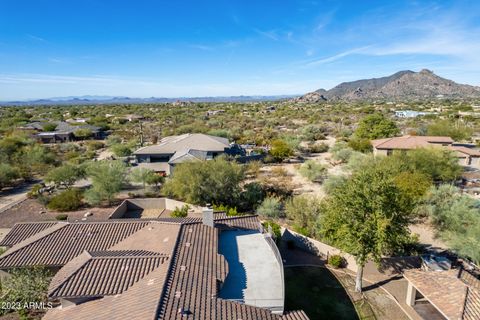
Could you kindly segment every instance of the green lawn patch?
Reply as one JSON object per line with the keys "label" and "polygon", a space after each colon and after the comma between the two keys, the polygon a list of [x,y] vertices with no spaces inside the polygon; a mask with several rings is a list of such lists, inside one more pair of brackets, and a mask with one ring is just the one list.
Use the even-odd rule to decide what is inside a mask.
{"label": "green lawn patch", "polygon": [[320,267],[289,267],[285,269],[285,290],[286,288],[285,306],[286,310],[304,310],[311,319],[348,319],[357,320],[359,319],[354,306],[342,285],[328,269]]}

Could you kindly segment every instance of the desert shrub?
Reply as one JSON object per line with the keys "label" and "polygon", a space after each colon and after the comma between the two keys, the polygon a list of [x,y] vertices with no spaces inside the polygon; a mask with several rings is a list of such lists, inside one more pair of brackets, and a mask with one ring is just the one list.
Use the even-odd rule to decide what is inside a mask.
{"label": "desert shrub", "polygon": [[114,145],[110,148],[115,155],[119,157],[123,157],[131,155],[132,153],[131,149],[127,146],[122,144],[117,144],[115,145]]}
{"label": "desert shrub", "polygon": [[59,221],[64,221],[68,219],[68,215],[66,214],[59,214],[55,216],[55,219]]}
{"label": "desert shrub", "polygon": [[5,163],[1,163],[0,166],[0,189],[7,186],[11,186],[15,180],[19,177],[19,170],[15,167]]}
{"label": "desert shrub", "polygon": [[323,187],[326,193],[328,194],[332,194],[343,184],[347,181],[348,177],[344,175],[332,175],[325,179],[323,183]]}
{"label": "desert shrub", "polygon": [[287,218],[292,221],[292,228],[303,235],[311,237],[316,236],[317,222],[323,210],[322,205],[322,201],[318,198],[302,195],[293,197],[288,200],[285,205],[285,210]]}
{"label": "desert shrub", "polygon": [[325,134],[326,130],[325,128],[318,125],[306,125],[302,130],[302,134],[305,140],[312,141],[320,140],[324,140],[325,138]]}
{"label": "desert shrub", "polygon": [[92,130],[87,128],[83,128],[76,130],[74,133],[75,137],[81,139],[85,139],[89,138],[94,135],[93,134]]}
{"label": "desert shrub", "polygon": [[344,163],[348,162],[349,159],[353,152],[353,148],[352,150],[345,142],[341,141],[336,143],[335,144],[330,150],[331,153],[334,160],[339,161]]}
{"label": "desert shrub", "polygon": [[38,266],[30,268],[18,268],[9,270],[9,277],[2,278],[0,289],[1,303],[8,302],[0,311],[0,316],[12,312],[16,311],[19,316],[7,315],[8,319],[38,319],[38,311],[28,306],[43,304],[47,305],[47,293],[52,274],[45,268]]}
{"label": "desert shrub", "polygon": [[114,145],[120,144],[122,142],[122,138],[118,136],[114,135],[110,135],[106,140],[106,145],[110,147]]}
{"label": "desert shrub", "polygon": [[218,211],[225,212],[227,216],[237,216],[238,214],[238,212],[236,207],[231,207],[227,206],[220,204],[222,205],[213,205],[214,210]]}
{"label": "desert shrub", "polygon": [[350,140],[349,140],[348,144],[350,148],[351,148],[356,151],[363,152],[363,153],[372,151],[372,147],[371,143],[369,139],[355,138]]}
{"label": "desert shrub", "polygon": [[427,194],[423,202],[418,206],[417,211],[429,216],[439,236],[449,244],[450,248],[454,250],[461,256],[470,258],[476,263],[480,263],[480,201],[472,198],[470,196],[461,194],[459,189],[450,185],[441,185],[437,188],[432,186]]}
{"label": "desert shrub", "polygon": [[467,127],[466,125],[448,120],[438,120],[437,122],[430,124],[427,128],[427,135],[434,136],[448,136],[457,141],[466,140],[470,138],[473,132],[472,128]]}
{"label": "desert shrub", "polygon": [[42,125],[43,131],[47,132],[51,132],[56,130],[57,124],[53,123],[46,123]]}
{"label": "desert shrub", "polygon": [[183,205],[181,208],[175,207],[175,210],[170,213],[171,217],[186,217],[188,216],[188,212],[190,208],[188,205]]}
{"label": "desert shrub", "polygon": [[27,192],[27,197],[30,198],[37,198],[40,194],[40,190],[44,187],[40,184],[35,184],[35,186],[34,184],[28,193]]}
{"label": "desert shrub", "polygon": [[48,204],[48,208],[53,210],[62,211],[72,211],[77,209],[81,206],[82,202],[82,197],[83,199],[82,192],[78,189],[70,189],[62,192],[57,195],[53,196]]}
{"label": "desert shrub", "polygon": [[328,259],[328,264],[335,268],[339,268],[343,266],[344,264],[344,259],[342,256],[338,255],[330,255]]}
{"label": "desert shrub", "polygon": [[324,143],[312,143],[314,144],[309,144],[306,151],[310,152],[311,153],[323,153],[328,151],[329,149],[329,148],[328,144]]}
{"label": "desert shrub", "polygon": [[254,210],[261,204],[265,197],[265,192],[262,185],[257,182],[253,182],[244,185],[243,190],[240,195],[240,208],[242,212]]}
{"label": "desert shrub", "polygon": [[293,149],[284,141],[279,139],[278,140],[274,140],[271,144],[270,155],[278,162],[280,162],[294,155]]}
{"label": "desert shrub", "polygon": [[299,169],[299,173],[306,178],[311,181],[320,181],[325,175],[327,170],[325,166],[316,161],[312,160],[307,160],[306,162],[301,165]]}
{"label": "desert shrub", "polygon": [[282,235],[281,234],[281,229],[280,225],[270,220],[268,220],[262,223],[262,224],[265,230],[269,231],[269,227],[271,227],[272,232],[276,242],[278,243],[280,240]]}
{"label": "desert shrub", "polygon": [[288,172],[284,167],[280,167],[280,166],[278,167],[273,167],[271,170],[271,172],[274,176],[279,177],[286,177],[288,176]]}
{"label": "desert shrub", "polygon": [[279,198],[275,197],[268,197],[263,200],[263,201],[259,207],[257,208],[256,213],[260,215],[260,216],[272,218],[280,218],[284,216],[282,205],[282,204]]}
{"label": "desert shrub", "polygon": [[104,143],[100,141],[91,140],[86,142],[86,146],[88,150],[93,151],[100,149],[103,147],[104,147]]}

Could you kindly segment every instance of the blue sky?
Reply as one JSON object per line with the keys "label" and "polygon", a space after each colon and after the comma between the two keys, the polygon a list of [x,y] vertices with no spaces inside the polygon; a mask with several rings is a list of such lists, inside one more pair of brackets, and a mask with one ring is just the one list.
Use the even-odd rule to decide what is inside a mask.
{"label": "blue sky", "polygon": [[405,69],[418,70],[428,68],[440,75],[462,83],[480,85],[480,1],[345,1],[231,0],[225,1],[99,0],[0,0],[0,100],[26,99],[78,95],[117,95],[137,97],[169,97],[192,96],[296,94],[333,86],[344,81],[383,76]]}

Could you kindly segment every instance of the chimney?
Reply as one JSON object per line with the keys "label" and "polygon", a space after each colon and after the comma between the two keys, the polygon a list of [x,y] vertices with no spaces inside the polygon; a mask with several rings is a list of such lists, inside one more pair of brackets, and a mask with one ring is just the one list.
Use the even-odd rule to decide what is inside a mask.
{"label": "chimney", "polygon": [[208,204],[207,207],[203,208],[202,213],[202,220],[203,224],[212,227],[214,227],[214,219],[213,208],[211,208]]}

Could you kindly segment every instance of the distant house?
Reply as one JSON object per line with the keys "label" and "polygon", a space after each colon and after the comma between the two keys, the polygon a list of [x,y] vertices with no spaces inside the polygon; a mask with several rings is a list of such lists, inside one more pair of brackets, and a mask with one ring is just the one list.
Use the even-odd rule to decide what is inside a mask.
{"label": "distant house", "polygon": [[[103,137],[103,130],[99,127],[83,123],[73,124],[61,121],[54,121],[52,122],[33,122],[18,128],[20,130],[36,132],[35,137],[39,142],[44,143],[60,143],[73,141],[83,138],[75,134],[81,130],[89,130],[91,133],[91,138],[95,139],[99,139]],[[56,125],[55,130],[51,131],[43,132],[44,127],[47,123]]]}
{"label": "distant house", "polygon": [[411,150],[419,148],[432,147],[438,146],[443,147],[455,152],[461,165],[471,166],[473,167],[480,168],[480,152],[477,150],[463,146],[454,145],[453,139],[449,137],[433,136],[415,136],[405,135],[405,136],[381,139],[373,140],[371,141],[374,155],[391,155],[396,150]]}
{"label": "distant house", "polygon": [[410,110],[397,110],[399,111],[395,111],[395,116],[399,118],[415,118],[420,116],[424,116],[432,113],[428,112],[422,112]]}
{"label": "distant house", "polygon": [[229,151],[230,147],[229,139],[203,134],[182,134],[184,135],[165,137],[158,144],[140,148],[134,152],[137,161],[140,167],[144,167],[169,175],[173,172],[173,168],[176,164],[188,161],[206,160],[210,160]]}
{"label": "distant house", "polygon": [[72,132],[60,132],[54,131],[56,132],[41,132],[37,134],[36,135],[37,140],[42,143],[59,143],[70,142],[75,140],[75,138]]}

